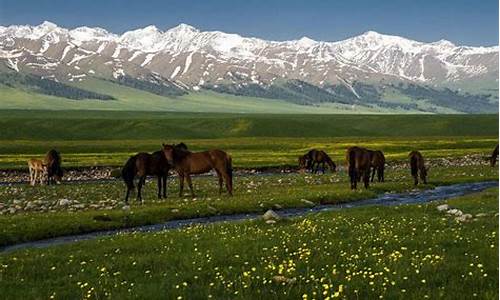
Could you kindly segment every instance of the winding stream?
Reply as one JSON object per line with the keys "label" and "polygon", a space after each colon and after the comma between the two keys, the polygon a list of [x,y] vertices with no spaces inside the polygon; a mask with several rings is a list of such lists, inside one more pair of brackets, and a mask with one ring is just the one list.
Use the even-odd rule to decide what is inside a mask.
{"label": "winding stream", "polygon": [[[303,208],[290,208],[275,211],[282,217],[295,217],[325,211],[331,211],[373,205],[382,205],[389,206],[424,203],[437,200],[443,200],[482,191],[488,188],[494,187],[498,187],[498,181],[483,181],[485,182],[466,183],[442,186],[439,186],[433,189],[400,193],[386,193],[373,198],[346,203],[339,204],[319,205],[313,207]],[[31,248],[41,248],[87,240],[129,232],[152,232],[180,228],[192,225],[208,224],[224,222],[231,222],[243,220],[250,220],[260,218],[262,213],[250,213],[246,214],[219,215],[215,216],[195,218],[179,220],[173,220],[157,224],[133,227],[133,228],[109,230],[77,235],[65,236],[42,240],[11,245],[0,248],[0,252],[8,252],[16,250]]]}

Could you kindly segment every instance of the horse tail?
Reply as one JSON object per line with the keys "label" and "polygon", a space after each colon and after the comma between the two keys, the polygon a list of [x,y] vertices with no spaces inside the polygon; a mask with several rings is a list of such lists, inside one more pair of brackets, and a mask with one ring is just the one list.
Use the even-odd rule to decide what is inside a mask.
{"label": "horse tail", "polygon": [[410,160],[411,174],[415,176],[418,172],[418,161],[417,156],[413,154],[413,151],[410,155]]}
{"label": "horse tail", "polygon": [[352,150],[351,149],[348,153],[348,170],[349,176],[351,179],[352,180],[350,181],[357,180],[356,167],[356,152]]}
{"label": "horse tail", "polygon": [[121,174],[124,181],[128,189],[134,189],[134,178],[136,174],[136,160],[137,156],[131,156],[127,161],[122,169]]}

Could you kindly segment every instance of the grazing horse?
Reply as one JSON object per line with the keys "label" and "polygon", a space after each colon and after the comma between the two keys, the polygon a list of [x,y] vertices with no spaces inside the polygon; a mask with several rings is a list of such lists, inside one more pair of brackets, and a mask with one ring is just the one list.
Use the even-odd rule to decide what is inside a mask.
{"label": "grazing horse", "polygon": [[370,172],[371,160],[371,156],[369,150],[359,147],[349,147],[346,154],[346,158],[348,166],[348,172],[350,179],[351,189],[356,189],[358,180],[363,178],[364,185],[365,189],[369,187]]}
{"label": "grazing horse", "polygon": [[303,156],[299,156],[298,160],[299,164],[299,170],[302,172],[307,171],[305,170],[309,169],[309,161],[307,155],[301,155]]}
{"label": "grazing horse", "polygon": [[31,159],[29,160],[28,161],[28,165],[30,176],[30,184],[34,187],[38,179],[40,185],[44,183],[43,182],[44,178],[47,173],[47,167],[42,160],[36,159]]}
{"label": "grazing horse", "polygon": [[[162,150],[153,153],[151,154],[142,152],[130,157],[125,164],[122,170],[122,177],[127,187],[127,190],[125,198],[125,203],[128,203],[128,199],[130,194],[130,191],[134,189],[134,179],[137,175],[139,177],[137,193],[137,201],[142,202],[142,196],[141,192],[147,176],[150,175],[157,176],[158,182],[157,184],[158,188],[158,198],[167,198],[167,181],[168,173],[171,167],[168,163],[164,155]],[[182,142],[174,147],[187,150],[187,146]]]}
{"label": "grazing horse", "polygon": [[[309,158],[310,166],[311,171],[314,173],[318,173],[320,163],[322,166],[322,171],[324,174],[325,170],[325,163],[328,164],[328,165],[332,172],[336,172],[336,166],[332,159],[331,159],[325,151],[321,150],[312,149],[306,154]],[[315,167],[316,164],[316,169]]]}
{"label": "grazing horse", "polygon": [[223,181],[225,181],[226,188],[230,196],[232,196],[233,185],[232,182],[232,157],[225,152],[217,149],[200,152],[193,152],[170,145],[163,144],[163,152],[169,164],[173,166],[179,175],[179,181],[180,185],[179,196],[182,197],[184,185],[184,180],[186,179],[193,197],[195,197],[191,179],[191,174],[200,174],[215,170],[218,177],[219,187],[219,194],[221,194]]}
{"label": "grazing horse", "polygon": [[496,163],[497,159],[499,155],[499,146],[497,143],[497,145],[493,151],[491,156],[490,159],[490,163],[492,167],[494,167]]}
{"label": "grazing horse", "polygon": [[372,183],[374,180],[375,173],[377,173],[378,182],[384,182],[385,159],[385,157],[382,151],[377,150],[373,151],[369,150],[371,158],[371,166],[372,170],[371,181]]}
{"label": "grazing horse", "polygon": [[423,157],[419,151],[412,151],[409,155],[410,160],[411,172],[412,175],[414,179],[414,185],[418,185],[418,176],[422,180],[424,184],[427,184],[427,178],[426,180],[428,168],[425,167],[425,163]]}
{"label": "grazing horse", "polygon": [[54,183],[60,183],[62,179],[63,173],[63,171],[61,167],[61,157],[58,151],[57,151],[53,149],[46,153],[44,162],[47,167],[47,184],[48,186],[51,182]]}

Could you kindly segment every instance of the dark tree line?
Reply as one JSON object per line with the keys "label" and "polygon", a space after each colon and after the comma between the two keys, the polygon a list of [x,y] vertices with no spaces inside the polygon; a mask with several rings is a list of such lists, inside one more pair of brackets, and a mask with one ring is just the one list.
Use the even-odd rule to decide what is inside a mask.
{"label": "dark tree line", "polygon": [[52,80],[44,79],[39,76],[30,74],[8,73],[0,73],[0,83],[10,87],[17,88],[27,89],[27,90],[53,96],[62,97],[75,100],[91,99],[106,100],[115,100],[112,96],[89,91]]}

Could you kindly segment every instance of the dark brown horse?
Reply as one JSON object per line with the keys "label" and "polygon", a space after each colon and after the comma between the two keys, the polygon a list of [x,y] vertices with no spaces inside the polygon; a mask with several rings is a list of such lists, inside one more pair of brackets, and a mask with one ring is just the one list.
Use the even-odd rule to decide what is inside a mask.
{"label": "dark brown horse", "polygon": [[59,152],[54,149],[50,149],[52,150],[48,151],[45,157],[44,162],[47,168],[47,185],[50,185],[52,183],[59,183],[62,181],[63,171],[61,167],[61,157],[59,153]]}
{"label": "dark brown horse", "polygon": [[[139,177],[137,193],[137,201],[142,201],[142,193],[141,195],[142,188],[148,175],[157,177],[158,193],[158,198],[167,198],[167,181],[168,173],[171,167],[168,163],[164,155],[162,150],[151,153],[151,154],[142,152],[130,157],[127,161],[122,170],[122,176],[127,188],[125,200],[127,204],[130,193],[134,188],[134,180],[137,175]],[[187,149],[187,146],[183,142],[175,146],[181,149]]]}
{"label": "dark brown horse", "polygon": [[371,160],[371,156],[369,150],[359,147],[348,147],[346,155],[346,159],[348,166],[348,172],[350,179],[351,189],[357,189],[357,183],[360,178],[363,178],[364,185],[365,189],[369,187],[370,172]]}
{"label": "dark brown horse", "polygon": [[490,159],[490,164],[493,168],[496,164],[496,162],[499,155],[499,146],[497,143],[497,145],[493,151],[491,156]]}
{"label": "dark brown horse", "polygon": [[226,188],[230,196],[232,196],[233,185],[232,182],[232,160],[230,155],[223,151],[218,149],[194,153],[184,149],[181,149],[172,145],[163,145],[163,152],[169,164],[173,165],[179,176],[179,181],[180,185],[179,196],[182,197],[184,185],[184,180],[186,179],[193,197],[195,197],[191,179],[191,174],[199,174],[206,173],[214,169],[217,174],[219,183],[219,194],[221,194],[223,181],[225,181]]}
{"label": "dark brown horse", "polygon": [[377,176],[378,182],[384,182],[385,158],[385,157],[382,151],[377,150],[373,151],[369,150],[371,158],[371,166],[372,170],[371,181],[372,183],[374,180],[375,173],[377,173]]}
{"label": "dark brown horse", "polygon": [[299,156],[298,160],[299,164],[299,169],[302,173],[303,172],[309,169],[309,161],[307,155],[301,155],[303,156]]}
{"label": "dark brown horse", "polygon": [[412,151],[409,155],[410,160],[411,174],[413,176],[414,180],[414,185],[418,185],[418,179],[420,176],[420,178],[424,184],[427,184],[427,174],[428,168],[425,167],[425,163],[423,157],[419,151]]}
{"label": "dark brown horse", "polygon": [[318,173],[320,164],[322,167],[322,172],[325,173],[325,164],[327,164],[332,172],[336,172],[336,165],[326,152],[322,150],[313,149],[309,151],[304,155],[299,157],[299,168],[309,170],[313,173]]}

